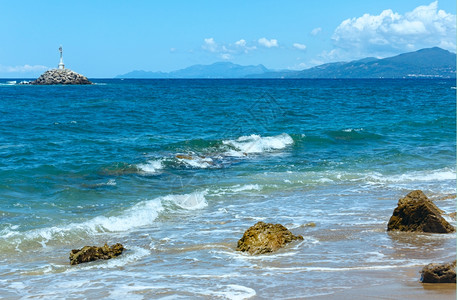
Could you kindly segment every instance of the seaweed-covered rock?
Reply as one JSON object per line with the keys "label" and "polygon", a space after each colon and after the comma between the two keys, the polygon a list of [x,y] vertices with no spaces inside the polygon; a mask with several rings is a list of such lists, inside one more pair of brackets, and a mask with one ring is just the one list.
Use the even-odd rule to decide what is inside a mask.
{"label": "seaweed-covered rock", "polygon": [[117,243],[110,247],[106,244],[102,247],[90,246],[86,246],[81,249],[75,249],[70,252],[70,264],[73,265],[93,261],[100,259],[110,259],[120,255],[124,249],[123,244]]}
{"label": "seaweed-covered rock", "polygon": [[303,237],[299,235],[296,236],[290,232],[287,228],[280,224],[274,224],[259,222],[247,230],[246,230],[242,238],[238,242],[236,250],[239,251],[247,252],[252,255],[262,254],[275,251],[283,247],[287,244],[295,240],[303,240]]}
{"label": "seaweed-covered rock", "polygon": [[442,211],[430,200],[425,195],[421,190],[416,190],[411,192],[406,196],[398,201],[398,205],[395,209],[392,216],[389,221],[387,231],[403,231],[418,232],[441,233],[447,233],[454,232],[455,228],[446,221],[441,215]]}
{"label": "seaweed-covered rock", "polygon": [[34,81],[32,81],[28,84],[35,85],[84,85],[93,84],[86,77],[80,74],[68,69],[51,69],[42,74],[39,78]]}
{"label": "seaweed-covered rock", "polygon": [[454,259],[454,262],[442,264],[430,264],[424,267],[421,272],[421,281],[424,283],[456,283],[456,262]]}

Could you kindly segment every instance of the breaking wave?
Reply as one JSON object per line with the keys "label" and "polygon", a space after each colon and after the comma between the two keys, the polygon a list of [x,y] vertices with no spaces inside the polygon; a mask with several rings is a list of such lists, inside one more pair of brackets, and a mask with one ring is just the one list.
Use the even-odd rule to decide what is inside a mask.
{"label": "breaking wave", "polygon": [[16,230],[18,228],[10,227],[1,231],[0,242],[0,249],[5,248],[14,248],[18,251],[22,251],[21,247],[23,243],[28,245],[32,244],[44,247],[50,242],[64,242],[70,239],[68,237],[81,238],[86,237],[106,232],[125,232],[133,229],[152,225],[160,214],[165,210],[173,212],[173,209],[196,210],[204,208],[208,205],[205,196],[208,191],[204,191],[178,195],[168,195],[150,200],[142,201],[124,210],[118,214],[110,216],[98,216],[81,223],[73,223],[66,225],[49,227],[31,230],[23,232]]}
{"label": "breaking wave", "polygon": [[249,154],[255,154],[267,152],[275,150],[281,150],[294,143],[294,142],[291,136],[285,133],[275,136],[266,137],[262,137],[259,135],[253,134],[249,136],[242,136],[235,140],[224,140],[222,144],[228,145],[234,148],[227,152],[226,154],[230,156],[245,156]]}

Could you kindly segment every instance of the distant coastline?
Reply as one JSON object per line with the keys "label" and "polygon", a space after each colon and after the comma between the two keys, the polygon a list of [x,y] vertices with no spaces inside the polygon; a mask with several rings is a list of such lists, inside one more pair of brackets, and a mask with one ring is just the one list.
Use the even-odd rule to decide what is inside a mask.
{"label": "distant coastline", "polygon": [[456,54],[440,48],[434,47],[406,53],[395,56],[382,59],[371,57],[349,62],[338,62],[325,64],[299,71],[285,70],[277,71],[268,69],[262,65],[241,66],[230,62],[219,62],[209,65],[194,65],[184,69],[170,72],[153,72],[141,70],[137,70],[121,75],[114,77],[121,79],[147,79],[194,78],[228,78],[323,78],[327,79],[336,78],[456,78]]}

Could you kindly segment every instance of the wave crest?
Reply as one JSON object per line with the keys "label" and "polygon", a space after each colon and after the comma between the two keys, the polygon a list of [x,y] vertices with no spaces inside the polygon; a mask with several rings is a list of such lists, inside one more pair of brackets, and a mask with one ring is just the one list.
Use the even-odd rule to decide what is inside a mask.
{"label": "wave crest", "polygon": [[[194,192],[189,194],[173,195],[169,195],[139,202],[116,215],[110,216],[98,216],[81,223],[71,223],[67,225],[56,226],[30,230],[23,232],[16,230],[12,227],[6,228],[0,232],[0,250],[6,249],[22,251],[21,247],[34,247],[38,245],[45,247],[50,242],[66,242],[73,239],[83,239],[96,234],[106,232],[123,232],[142,227],[152,225],[157,218],[165,209],[173,211],[177,208],[187,210],[196,210],[206,207],[208,204],[205,197],[207,190],[200,192]],[[174,204],[170,207],[169,203]]]}
{"label": "wave crest", "polygon": [[253,134],[249,136],[242,136],[235,140],[224,140],[223,144],[233,147],[236,151],[230,151],[227,153],[231,156],[244,156],[248,154],[253,154],[267,152],[275,150],[281,150],[294,143],[294,142],[291,136],[285,133],[276,136],[264,137],[259,135]]}

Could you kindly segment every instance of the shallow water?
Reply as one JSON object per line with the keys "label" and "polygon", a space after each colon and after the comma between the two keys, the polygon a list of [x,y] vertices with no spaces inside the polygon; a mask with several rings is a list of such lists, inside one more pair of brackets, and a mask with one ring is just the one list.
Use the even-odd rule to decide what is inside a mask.
{"label": "shallow water", "polygon": [[[282,298],[330,296],[349,289],[390,284],[395,280],[418,285],[419,276],[412,276],[404,270],[419,270],[427,263],[450,261],[455,255],[456,235],[386,233],[386,224],[398,200],[412,190],[421,188],[446,214],[455,211],[456,176],[455,167],[455,82],[447,80],[102,80],[93,86],[22,86],[0,85],[0,297],[15,299],[24,297],[61,298],[126,298],[133,299],[166,298]],[[236,243],[246,229],[260,220],[282,224],[305,237],[304,241],[294,243],[274,254],[253,257],[235,251]],[[120,258],[74,266],[69,266],[69,250],[88,245],[100,245],[121,242],[128,249]]]}

